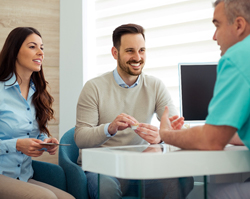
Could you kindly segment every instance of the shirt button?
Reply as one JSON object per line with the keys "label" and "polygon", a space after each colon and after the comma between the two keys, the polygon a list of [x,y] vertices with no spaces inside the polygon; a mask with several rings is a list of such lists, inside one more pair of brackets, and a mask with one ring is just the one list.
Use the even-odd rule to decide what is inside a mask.
{"label": "shirt button", "polygon": [[30,124],[32,124],[31,120],[29,123]]}
{"label": "shirt button", "polygon": [[28,112],[30,109],[31,108],[27,108]]}
{"label": "shirt button", "polygon": [[6,154],[7,153],[10,151],[6,150]]}
{"label": "shirt button", "polygon": [[27,135],[30,135],[30,133],[27,133]]}
{"label": "shirt button", "polygon": [[20,167],[20,164],[16,165],[19,167]]}
{"label": "shirt button", "polygon": [[20,153],[23,154],[23,152]]}
{"label": "shirt button", "polygon": [[18,180],[19,180],[19,177],[15,178]]}

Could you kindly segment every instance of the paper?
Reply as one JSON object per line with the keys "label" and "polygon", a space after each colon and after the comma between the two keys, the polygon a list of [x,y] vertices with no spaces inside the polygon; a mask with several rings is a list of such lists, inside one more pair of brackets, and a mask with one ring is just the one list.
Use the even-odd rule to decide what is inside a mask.
{"label": "paper", "polygon": [[72,144],[64,144],[50,143],[39,143],[42,145],[53,145],[66,146],[70,146]]}

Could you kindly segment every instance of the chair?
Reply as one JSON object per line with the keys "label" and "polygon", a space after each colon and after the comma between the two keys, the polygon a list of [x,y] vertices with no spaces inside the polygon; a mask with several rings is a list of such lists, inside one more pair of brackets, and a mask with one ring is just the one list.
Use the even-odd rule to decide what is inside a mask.
{"label": "chair", "polygon": [[[87,185],[87,179],[85,174],[81,167],[77,165],[77,161],[79,154],[79,149],[76,144],[74,140],[74,132],[75,128],[72,128],[66,132],[62,137],[60,141],[61,144],[72,144],[69,146],[60,146],[59,149],[59,164],[63,169],[66,175],[67,187],[67,192],[74,196],[77,199],[89,199]],[[121,197],[124,199],[134,199],[137,197],[124,196],[126,197]]]}
{"label": "chair", "polygon": [[74,196],[77,199],[87,199],[89,198],[88,194],[87,185],[87,179],[85,174],[81,167],[77,165],[77,159],[79,155],[79,149],[76,144],[74,140],[74,132],[75,128],[71,128],[73,129],[68,130],[62,137],[60,141],[61,144],[72,144],[69,146],[60,146],[59,149],[59,164],[63,169],[65,173],[66,177],[66,182],[67,192]]}
{"label": "chair", "polygon": [[66,179],[65,174],[62,168],[59,166],[55,164],[44,162],[33,160],[32,161],[32,165],[34,172],[33,179],[38,181],[43,182],[58,188],[62,190],[66,191]]}

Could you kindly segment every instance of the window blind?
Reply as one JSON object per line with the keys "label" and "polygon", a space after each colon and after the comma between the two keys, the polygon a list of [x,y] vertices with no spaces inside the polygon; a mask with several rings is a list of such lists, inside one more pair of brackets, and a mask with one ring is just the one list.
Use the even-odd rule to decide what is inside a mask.
{"label": "window blind", "polygon": [[130,23],[135,23],[144,27],[145,31],[147,55],[146,63],[143,70],[146,74],[156,76],[164,82],[172,97],[177,110],[179,110],[179,94],[178,63],[203,62],[217,62],[220,57],[220,52],[216,42],[212,40],[215,29],[212,23],[213,13],[214,9],[212,5],[212,0],[131,0],[95,0],[94,8],[92,13],[94,18],[95,27],[94,34],[95,45],[92,50],[95,54],[93,64],[85,67],[92,71],[88,79],[92,78],[99,75],[112,70],[116,67],[116,62],[111,55],[112,39],[112,33],[115,28],[123,24]]}

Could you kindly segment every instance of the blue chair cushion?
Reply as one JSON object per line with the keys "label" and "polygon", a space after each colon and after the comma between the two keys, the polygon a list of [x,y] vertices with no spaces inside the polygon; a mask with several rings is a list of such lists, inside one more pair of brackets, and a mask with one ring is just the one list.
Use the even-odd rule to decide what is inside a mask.
{"label": "blue chair cushion", "polygon": [[33,160],[32,161],[32,166],[34,170],[33,180],[34,179],[38,181],[43,182],[47,184],[51,185],[60,189],[66,191],[66,179],[65,174],[62,168],[58,165],[50,163]]}

